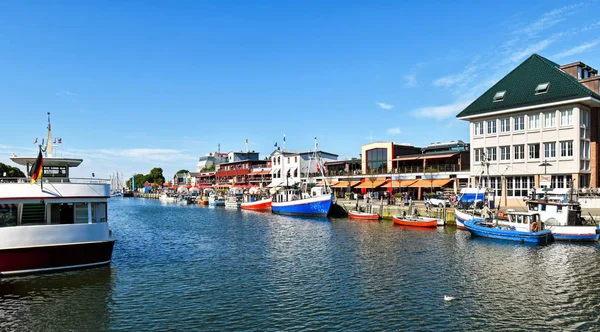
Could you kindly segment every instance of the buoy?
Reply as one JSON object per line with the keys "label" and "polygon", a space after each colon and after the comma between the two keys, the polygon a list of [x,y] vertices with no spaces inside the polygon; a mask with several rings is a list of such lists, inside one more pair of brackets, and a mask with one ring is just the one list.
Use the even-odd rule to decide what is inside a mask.
{"label": "buoy", "polygon": [[451,301],[455,299],[454,297],[448,296],[445,295],[444,298],[445,301]]}

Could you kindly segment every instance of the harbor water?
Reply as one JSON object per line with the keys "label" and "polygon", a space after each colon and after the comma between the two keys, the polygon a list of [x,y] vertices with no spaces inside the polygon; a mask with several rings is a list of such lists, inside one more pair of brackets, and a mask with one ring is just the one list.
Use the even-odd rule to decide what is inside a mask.
{"label": "harbor water", "polygon": [[281,216],[257,212],[195,206],[164,205],[155,200],[112,198],[109,208],[110,225],[117,239],[111,265],[105,267],[0,280],[0,330],[31,331],[70,331],[259,330],[512,330],[550,329],[557,330],[600,330],[600,250],[598,244],[555,243],[539,247],[470,237],[469,233],[448,227],[429,230],[397,227],[390,222],[356,222],[345,219],[316,219]]}

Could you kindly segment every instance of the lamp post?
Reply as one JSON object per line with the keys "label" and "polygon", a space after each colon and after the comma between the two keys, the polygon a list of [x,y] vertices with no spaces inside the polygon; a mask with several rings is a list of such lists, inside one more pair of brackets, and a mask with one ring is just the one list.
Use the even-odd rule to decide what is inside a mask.
{"label": "lamp post", "polygon": [[548,163],[545,159],[544,162],[539,165],[540,167],[543,166],[544,168],[544,175],[548,174],[547,173],[547,168],[548,166],[552,166],[552,164]]}

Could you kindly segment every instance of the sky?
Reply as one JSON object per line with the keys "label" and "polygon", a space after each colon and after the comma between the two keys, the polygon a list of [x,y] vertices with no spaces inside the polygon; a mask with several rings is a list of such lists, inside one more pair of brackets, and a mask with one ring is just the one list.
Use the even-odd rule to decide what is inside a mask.
{"label": "sky", "polygon": [[281,147],[285,133],[287,150],[311,151],[317,136],[320,150],[338,154],[340,159],[359,157],[362,145],[375,141],[390,141],[423,147],[433,142],[469,141],[468,122],[457,120],[455,115],[534,52],[561,64],[579,61],[600,69],[600,18],[594,18],[600,7],[598,1],[571,2],[559,1],[448,2],[428,1],[6,1],[0,1],[0,111],[3,125],[0,135],[0,162],[16,166],[9,158],[13,154],[20,156],[37,155],[36,137],[46,136],[47,111],[51,113],[53,136],[62,138],[62,143],[55,151],[54,156],[85,159],[81,166],[72,170],[72,176],[107,178],[118,171],[126,177],[161,166],[167,179],[180,169],[195,170],[198,158],[220,148],[222,152],[237,151],[254,150],[263,158],[273,152],[276,141]]}

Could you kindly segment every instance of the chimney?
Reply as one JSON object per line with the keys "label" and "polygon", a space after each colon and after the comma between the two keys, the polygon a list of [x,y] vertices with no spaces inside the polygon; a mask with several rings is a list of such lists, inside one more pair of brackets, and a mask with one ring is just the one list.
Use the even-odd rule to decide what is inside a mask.
{"label": "chimney", "polygon": [[579,61],[558,67],[568,74],[575,78],[583,85],[592,91],[596,93],[600,93],[600,88],[599,83],[600,77],[597,70]]}

